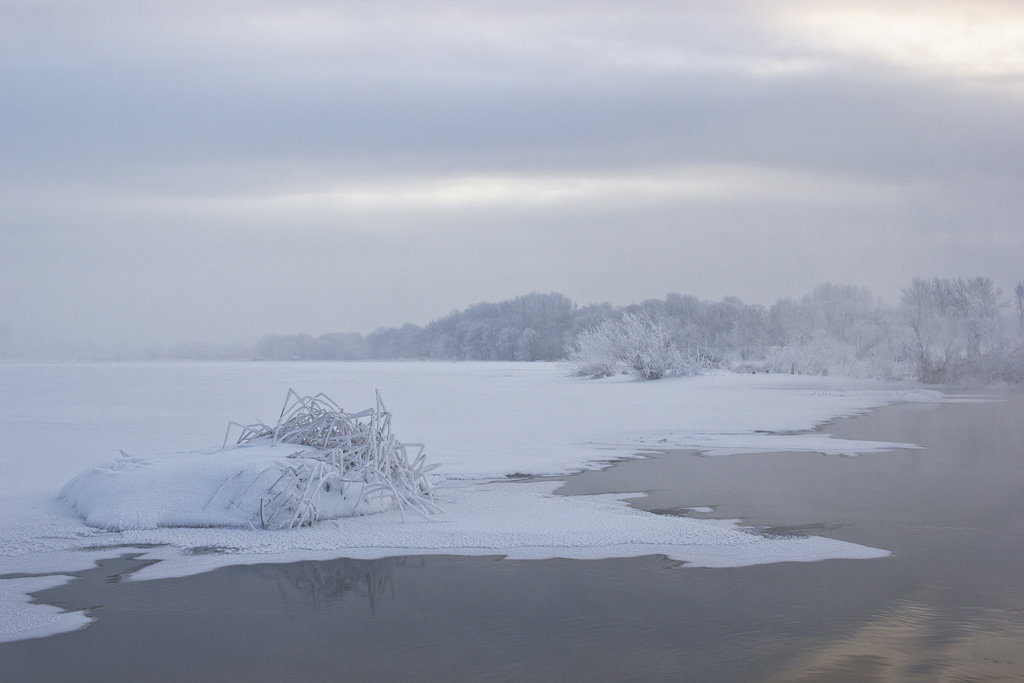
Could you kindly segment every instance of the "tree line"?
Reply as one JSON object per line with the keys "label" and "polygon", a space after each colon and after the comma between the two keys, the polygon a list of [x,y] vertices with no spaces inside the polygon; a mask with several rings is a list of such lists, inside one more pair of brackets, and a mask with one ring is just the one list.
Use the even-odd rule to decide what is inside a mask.
{"label": "tree line", "polygon": [[254,354],[259,359],[300,360],[382,360],[405,359],[543,361],[560,360],[566,358],[566,349],[580,330],[615,312],[609,304],[581,307],[560,293],[532,293],[499,303],[479,303],[451,313],[424,326],[407,323],[400,327],[380,328],[366,335],[355,333],[331,333],[315,337],[304,334],[266,336],[257,343]]}
{"label": "tree line", "polygon": [[864,377],[913,378],[932,383],[968,381],[1024,382],[1024,281],[1014,289],[1014,304],[987,278],[916,280],[903,290],[900,303],[890,306],[862,286],[824,283],[802,298],[783,298],[770,305],[746,304],[733,296],[713,302],[675,293],[620,308],[604,304],[580,306],[560,293],[533,293],[502,302],[475,304],[427,324],[378,329],[366,335],[355,333],[268,335],[255,344],[256,359],[297,360],[391,360],[395,359],[540,361],[569,360],[577,374],[595,377],[624,372],[648,379],[695,372],[714,367],[753,372],[784,372],[806,374],[838,373]]}

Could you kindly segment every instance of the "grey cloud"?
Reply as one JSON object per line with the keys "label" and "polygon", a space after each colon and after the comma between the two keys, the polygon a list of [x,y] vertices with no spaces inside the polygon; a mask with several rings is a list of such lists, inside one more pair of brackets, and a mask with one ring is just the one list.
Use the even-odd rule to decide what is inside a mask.
{"label": "grey cloud", "polygon": [[[1019,189],[1024,178],[1024,103],[1017,83],[920,73],[808,41],[788,31],[760,2],[517,4],[514,14],[504,3],[131,3],[7,2],[0,37],[0,204],[0,320],[52,319],[60,330],[100,339],[250,339],[266,332],[356,330],[432,318],[464,304],[537,290],[561,290],[577,300],[627,302],[676,290],[712,298],[734,293],[750,301],[802,293],[822,279],[853,281],[891,296],[913,276],[987,274],[1010,286],[1024,257]],[[431,208],[397,205],[380,210],[296,204],[267,209],[267,198],[368,183],[387,187],[464,177],[655,176],[701,165],[727,165],[817,178],[836,187],[813,203],[800,193],[779,197],[604,196],[544,205],[507,201]],[[884,191],[855,193],[859,181]],[[781,3],[789,11],[822,4]]]}
{"label": "grey cloud", "polygon": [[767,80],[741,75],[696,75],[613,80],[598,87],[549,81],[539,72],[526,84],[478,84],[468,87],[416,82],[390,83],[368,87],[343,84],[320,91],[205,82],[201,74],[160,81],[122,71],[112,74],[72,74],[38,96],[26,84],[6,83],[13,93],[2,113],[9,132],[4,165],[11,174],[78,178],[87,173],[100,182],[133,185],[152,177],[155,190],[175,185],[163,170],[195,169],[203,183],[228,187],[265,175],[287,180],[289,168],[300,168],[298,183],[318,174],[349,177],[395,173],[429,173],[447,169],[532,168],[575,168],[695,162],[736,162],[914,177],[941,174],[1021,174],[1024,134],[1017,123],[1023,113],[1020,101],[940,84],[850,72],[832,72]]}

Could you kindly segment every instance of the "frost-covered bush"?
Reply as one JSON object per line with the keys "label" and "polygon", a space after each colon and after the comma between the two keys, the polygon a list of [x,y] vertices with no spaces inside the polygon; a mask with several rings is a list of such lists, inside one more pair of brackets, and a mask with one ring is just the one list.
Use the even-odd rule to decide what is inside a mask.
{"label": "frost-covered bush", "polygon": [[[238,527],[286,529],[310,525],[320,520],[370,514],[391,509],[412,510],[427,515],[438,510],[434,502],[423,445],[399,442],[392,433],[391,416],[377,395],[376,407],[356,413],[347,413],[325,395],[301,396],[290,390],[276,424],[229,425],[223,447],[141,457],[123,456],[114,462],[86,470],[66,484],[59,496],[91,526],[115,530],[167,527]],[[233,425],[242,429],[234,445],[227,446]]]}
{"label": "frost-covered bush", "polygon": [[755,362],[732,363],[731,368],[738,371],[751,371],[755,369],[763,372],[805,375],[820,375],[837,374],[860,378],[893,379],[905,379],[911,376],[909,364],[902,362],[891,353],[889,347],[883,344],[863,350],[851,344],[842,342],[826,336],[812,338],[802,343],[785,346],[776,346],[766,349],[762,358]]}
{"label": "frost-covered bush", "polygon": [[302,396],[290,389],[275,427],[260,423],[249,425],[230,423],[225,445],[232,425],[242,428],[236,445],[293,444],[308,447],[288,456],[289,463],[267,468],[232,504],[238,505],[254,490],[259,494],[259,522],[263,528],[290,528],[311,524],[322,518],[381,511],[393,508],[411,509],[427,515],[436,510],[427,473],[437,465],[425,466],[424,445],[399,442],[392,433],[390,412],[386,410],[378,391],[375,408],[348,414],[326,395]]}
{"label": "frost-covered bush", "polygon": [[581,332],[568,352],[573,375],[595,378],[605,377],[624,372],[640,379],[651,380],[669,376],[689,375],[698,371],[702,364],[698,354],[681,350],[666,325],[660,321],[654,321],[646,312],[634,313],[627,312],[619,319],[606,319],[593,328]]}
{"label": "frost-covered bush", "polygon": [[573,346],[569,350],[569,360],[574,375],[592,378],[610,377],[618,372],[623,351],[615,323],[606,319],[597,326],[580,332]]}

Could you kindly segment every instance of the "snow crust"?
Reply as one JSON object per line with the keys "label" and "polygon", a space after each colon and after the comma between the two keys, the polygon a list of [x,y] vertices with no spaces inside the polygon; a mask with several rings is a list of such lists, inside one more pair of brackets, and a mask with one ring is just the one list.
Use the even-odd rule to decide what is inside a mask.
{"label": "snow crust", "polygon": [[[159,543],[147,556],[164,560],[135,574],[136,579],[187,575],[230,564],[406,554],[500,555],[517,558],[600,558],[662,554],[692,566],[721,567],[784,561],[882,557],[888,552],[824,538],[765,538],[728,521],[655,515],[629,507],[625,500],[638,494],[568,497],[552,494],[559,482],[526,483],[506,481],[505,474],[563,474],[648,450],[695,449],[711,453],[796,450],[852,454],[913,446],[906,444],[842,441],[819,434],[784,434],[810,429],[828,420],[898,401],[938,401],[942,395],[910,386],[826,377],[715,374],[645,383],[621,377],[595,381],[567,377],[563,365],[538,363],[300,363],[26,364],[0,364],[0,464],[10,476],[0,488],[0,573],[70,571],[83,561],[83,547],[110,546],[109,557],[126,545]],[[325,392],[349,410],[369,406],[376,388],[388,397],[396,432],[403,440],[427,443],[429,461],[440,463],[438,501],[446,512],[430,521],[392,512],[320,523],[310,528],[276,532],[249,528],[245,512],[210,503],[220,487],[236,473],[232,486],[245,487],[247,478],[295,450],[259,447],[224,451],[217,448],[227,422],[272,415],[290,385],[303,393]],[[39,634],[40,624],[54,614],[15,598],[35,586],[22,579],[0,579],[6,628],[13,634]],[[64,615],[49,622],[54,632],[82,624]]]}
{"label": "snow crust", "polygon": [[79,629],[88,625],[92,620],[82,612],[66,612],[58,607],[42,604],[30,604],[30,594],[67,583],[71,577],[56,575],[20,578],[0,580],[0,643],[43,637]]}

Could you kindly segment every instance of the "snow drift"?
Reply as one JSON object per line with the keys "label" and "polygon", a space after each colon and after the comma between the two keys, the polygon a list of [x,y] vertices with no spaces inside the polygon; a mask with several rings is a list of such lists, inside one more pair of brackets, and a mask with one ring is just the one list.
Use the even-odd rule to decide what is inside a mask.
{"label": "snow drift", "polygon": [[[301,396],[290,389],[276,425],[230,423],[222,450],[188,452],[144,458],[124,457],[114,463],[84,471],[65,486],[60,495],[92,526],[117,530],[165,527],[231,527],[292,528],[311,525],[319,520],[370,514],[396,508],[414,510],[425,515],[437,511],[427,473],[435,466],[425,466],[424,445],[398,442],[391,429],[391,417],[377,393],[375,408],[348,414],[326,395]],[[242,429],[233,448],[226,447],[232,425]]]}

